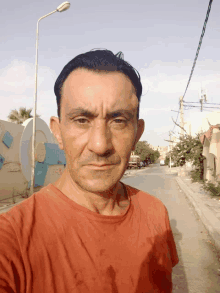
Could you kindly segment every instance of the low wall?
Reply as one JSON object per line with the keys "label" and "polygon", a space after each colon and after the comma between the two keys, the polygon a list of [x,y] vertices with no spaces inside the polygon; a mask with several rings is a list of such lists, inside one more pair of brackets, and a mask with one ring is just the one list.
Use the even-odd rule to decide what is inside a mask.
{"label": "low wall", "polygon": [[[30,195],[31,164],[32,142],[32,131],[33,119],[28,119],[21,125],[1,120],[0,121],[0,206],[5,205],[6,199],[9,199],[8,202],[13,202],[20,199],[16,195],[25,196]],[[46,123],[42,119],[38,118],[36,120],[36,147],[35,152],[36,156],[35,169],[35,186],[34,191],[38,191],[42,187],[54,182],[60,177],[64,170],[66,162],[64,152],[60,150],[58,144]],[[43,157],[41,152],[43,147],[44,152]],[[41,150],[38,146],[40,145],[41,145]]]}

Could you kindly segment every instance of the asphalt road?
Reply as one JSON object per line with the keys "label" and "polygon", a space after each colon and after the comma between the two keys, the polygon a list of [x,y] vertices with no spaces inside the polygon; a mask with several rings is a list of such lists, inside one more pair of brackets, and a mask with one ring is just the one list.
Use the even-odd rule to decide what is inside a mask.
{"label": "asphalt road", "polygon": [[122,181],[127,184],[147,192],[157,197],[164,203],[168,210],[172,229],[174,236],[180,261],[173,269],[173,292],[176,293],[207,293],[220,293],[220,260],[219,255],[211,241],[207,231],[201,222],[193,207],[182,191],[180,189],[173,175],[167,174],[166,173],[167,166],[159,166],[159,164],[147,168],[143,170],[134,172],[131,176],[124,177]]}

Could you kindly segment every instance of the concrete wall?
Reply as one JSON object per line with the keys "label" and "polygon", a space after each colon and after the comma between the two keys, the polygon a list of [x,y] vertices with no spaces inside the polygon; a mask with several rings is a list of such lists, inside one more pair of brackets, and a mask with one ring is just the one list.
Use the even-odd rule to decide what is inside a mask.
{"label": "concrete wall", "polygon": [[[216,180],[220,181],[220,130],[214,127],[212,135],[210,142],[205,136],[205,139],[203,145],[203,155],[206,159],[204,163],[204,179],[205,179],[215,184]],[[213,176],[213,172],[214,174],[216,176]]]}
{"label": "concrete wall", "polygon": [[[1,205],[1,200],[11,197],[14,195],[21,194],[25,195],[28,190],[28,183],[30,187],[31,158],[32,144],[31,145],[32,135],[27,133],[28,127],[30,132],[33,123],[32,119],[28,119],[21,125],[2,120],[0,120],[0,207]],[[37,125],[41,125],[39,129],[37,127],[36,134],[36,147],[35,151],[36,155],[35,170],[36,176],[35,183],[38,182],[38,186],[35,186],[35,191],[39,190],[40,188],[56,181],[60,177],[64,170],[65,166],[65,155],[59,148],[58,144],[49,128],[43,120],[37,117]],[[22,147],[25,152],[22,159],[21,153]],[[24,166],[24,157],[26,161],[25,169]],[[42,156],[42,149],[44,149],[44,156]],[[41,149],[37,146],[42,145]],[[26,136],[26,141],[21,141],[25,139]]]}
{"label": "concrete wall", "polygon": [[[12,196],[13,190],[18,192],[22,192],[26,189],[27,184],[26,180],[21,171],[21,165],[19,159],[19,149],[20,139],[25,126],[12,123],[6,121],[0,120],[0,154],[4,159],[3,165],[0,170],[0,195],[2,199]],[[4,137],[7,132],[13,137],[10,147],[6,146],[3,141]]]}

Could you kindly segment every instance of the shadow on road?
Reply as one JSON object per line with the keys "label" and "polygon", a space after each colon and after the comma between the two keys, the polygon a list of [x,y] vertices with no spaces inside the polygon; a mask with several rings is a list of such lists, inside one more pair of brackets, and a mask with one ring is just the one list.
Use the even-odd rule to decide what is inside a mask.
{"label": "shadow on road", "polygon": [[187,281],[187,278],[185,272],[184,265],[182,257],[180,245],[179,243],[182,239],[182,235],[178,229],[177,228],[177,223],[175,219],[171,219],[173,220],[170,220],[170,223],[177,249],[179,259],[179,263],[173,268],[172,281],[173,279],[173,293],[178,293],[182,292],[186,293],[189,292]]}

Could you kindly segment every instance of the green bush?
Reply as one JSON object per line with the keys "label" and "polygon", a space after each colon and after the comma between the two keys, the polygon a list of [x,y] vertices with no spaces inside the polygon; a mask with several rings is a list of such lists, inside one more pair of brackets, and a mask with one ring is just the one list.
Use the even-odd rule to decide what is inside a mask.
{"label": "green bush", "polygon": [[169,164],[169,160],[170,160],[169,156],[166,156],[165,159],[165,165],[168,165]]}
{"label": "green bush", "polygon": [[135,155],[139,155],[141,159],[141,161],[150,161],[151,163],[155,163],[160,156],[160,154],[158,150],[154,150],[152,149],[147,141],[140,141],[136,144],[135,151]]}
{"label": "green bush", "polygon": [[203,177],[203,173],[204,169],[203,168],[201,169],[195,169],[191,171],[190,172],[190,176],[192,180],[192,182],[200,182],[204,183]]}
{"label": "green bush", "polygon": [[211,195],[216,196],[220,196],[220,182],[217,182],[217,184],[214,184],[210,182],[205,182],[203,186],[203,189],[209,192],[210,192]]}
{"label": "green bush", "polygon": [[205,158],[202,154],[203,152],[203,146],[200,140],[201,133],[198,133],[195,137],[185,134],[186,135],[180,137],[179,140],[168,155],[167,156],[166,161],[167,159],[167,164],[169,164],[169,156],[171,155],[172,160],[176,166],[184,166],[187,162],[191,162],[194,167],[193,171],[190,172],[191,177],[193,182],[199,181],[199,182],[203,181],[204,166],[203,162]]}

